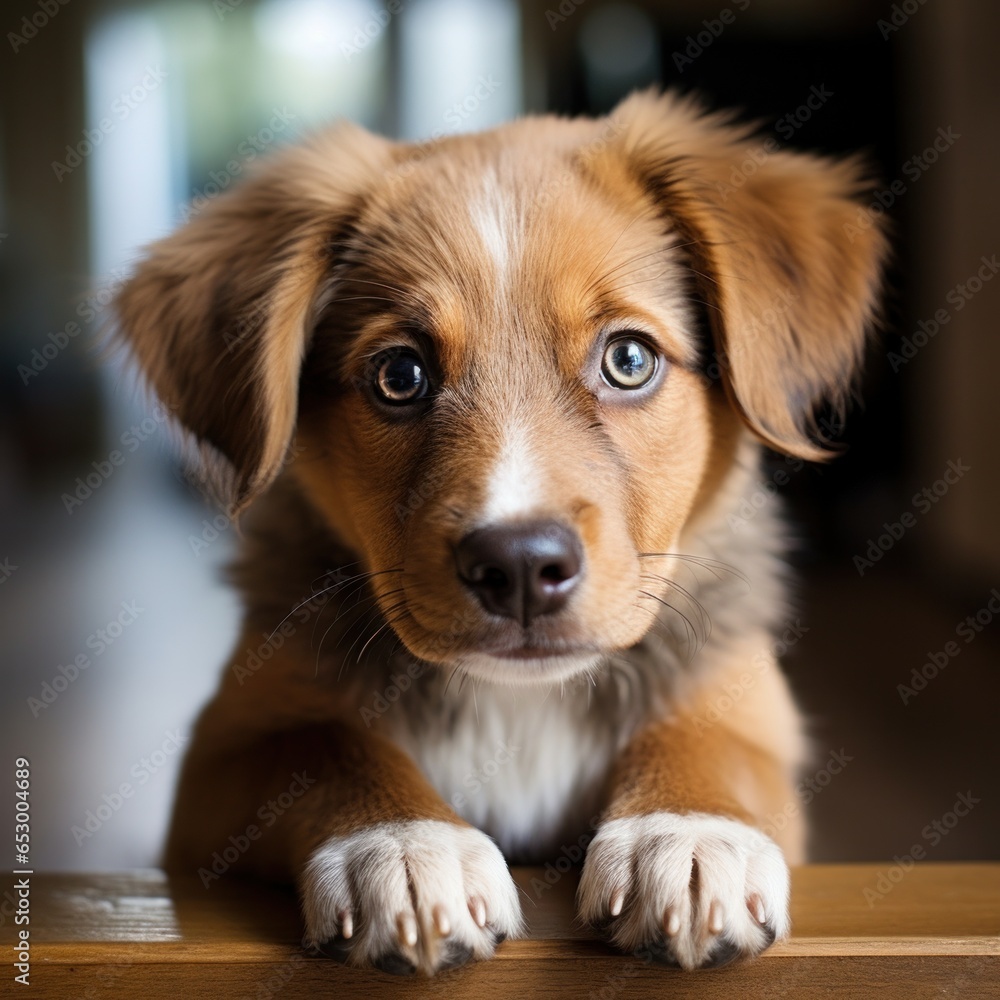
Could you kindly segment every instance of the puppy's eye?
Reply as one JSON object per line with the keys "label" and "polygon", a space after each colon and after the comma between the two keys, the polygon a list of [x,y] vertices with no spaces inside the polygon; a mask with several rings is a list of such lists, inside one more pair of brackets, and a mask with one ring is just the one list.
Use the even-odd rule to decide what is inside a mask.
{"label": "puppy's eye", "polygon": [[374,386],[377,396],[383,401],[393,405],[403,405],[412,403],[424,397],[429,389],[429,380],[422,361],[415,353],[406,350],[382,354],[374,360]]}
{"label": "puppy's eye", "polygon": [[606,382],[616,388],[631,390],[640,388],[648,383],[655,373],[657,365],[656,355],[645,343],[632,337],[620,337],[611,341],[606,347],[602,361],[602,374]]}

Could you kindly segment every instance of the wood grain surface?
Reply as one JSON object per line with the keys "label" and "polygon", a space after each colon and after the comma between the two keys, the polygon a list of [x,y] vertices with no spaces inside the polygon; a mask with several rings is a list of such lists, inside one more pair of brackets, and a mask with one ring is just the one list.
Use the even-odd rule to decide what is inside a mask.
{"label": "wood grain surface", "polygon": [[486,998],[581,997],[597,1000],[637,997],[898,998],[948,997],[1000,998],[1000,864],[920,864],[890,882],[888,865],[814,865],[793,871],[793,936],[753,963],[694,974],[658,967],[610,950],[574,920],[575,871],[514,869],[529,927],[526,938],[503,943],[494,959],[426,980],[357,971],[301,950],[301,922],[293,893],[224,877],[207,889],[196,879],[174,879],[156,871],[95,875],[33,875],[31,882],[31,985],[26,990],[14,983],[10,957],[16,929],[6,915],[0,933],[7,957],[0,994],[50,998],[200,998],[413,997]]}

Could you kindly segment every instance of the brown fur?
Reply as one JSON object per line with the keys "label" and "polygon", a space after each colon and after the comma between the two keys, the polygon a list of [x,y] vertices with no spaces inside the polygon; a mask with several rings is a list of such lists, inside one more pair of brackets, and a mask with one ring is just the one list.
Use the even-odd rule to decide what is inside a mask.
{"label": "brown fur", "polygon": [[[817,405],[845,400],[872,315],[885,241],[874,227],[852,243],[843,234],[865,180],[857,164],[777,151],[738,187],[728,180],[755,143],[746,129],[674,96],[631,97],[603,122],[526,119],[489,133],[405,147],[345,125],[273,158],[245,185],[216,199],[184,229],[154,246],[118,299],[121,328],[152,385],[214,462],[234,509],[246,509],[247,543],[236,575],[246,598],[246,625],[231,666],[323,587],[330,605],[297,628],[252,678],[230,672],[201,720],[182,778],[167,856],[174,868],[198,866],[300,767],[320,783],[246,858],[246,867],[271,877],[298,877],[310,853],[327,838],[382,822],[418,818],[463,823],[393,736],[404,730],[447,736],[444,693],[424,679],[412,686],[425,699],[363,726],[358,714],[397,663],[428,663],[435,678],[470,669],[470,656],[516,644],[631,663],[650,699],[617,715],[595,703],[622,749],[602,802],[610,819],[658,811],[716,813],[759,825],[790,801],[798,759],[797,720],[780,680],[768,679],[737,713],[703,734],[693,720],[745,663],[716,640],[686,666],[673,639],[661,639],[662,603],[677,592],[652,553],[676,552],[722,522],[744,462],[756,460],[745,426],[771,447],[813,460],[828,454],[812,423]],[[534,475],[534,511],[575,529],[585,551],[586,579],[565,611],[522,626],[484,613],[456,576],[451,549],[482,520],[509,434],[517,434]],[[382,412],[370,402],[370,358],[398,344],[425,353],[440,391],[423,417]],[[608,389],[596,374],[605,330],[641,329],[664,358],[664,383],[643,397]],[[761,574],[763,621],[717,602],[720,635],[763,643],[781,613],[779,590],[769,599],[773,542],[764,536],[747,569]],[[785,836],[789,855],[801,855],[802,827]],[[332,629],[318,653],[309,635]]]}

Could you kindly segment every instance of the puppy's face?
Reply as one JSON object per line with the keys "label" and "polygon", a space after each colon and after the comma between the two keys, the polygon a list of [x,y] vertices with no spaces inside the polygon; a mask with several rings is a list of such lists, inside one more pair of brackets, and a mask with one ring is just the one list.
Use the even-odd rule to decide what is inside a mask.
{"label": "puppy's face", "polygon": [[[175,400],[183,421],[228,458],[244,500],[273,479],[294,434],[298,444],[292,472],[337,536],[358,553],[389,623],[415,656],[500,682],[552,681],[589,668],[607,652],[630,647],[650,629],[667,586],[663,558],[731,462],[739,417],[771,445],[808,458],[822,455],[806,431],[814,404],[845,389],[871,308],[882,240],[873,230],[852,244],[845,231],[858,181],[853,167],[781,154],[746,187],[725,187],[735,161],[746,156],[744,135],[671,100],[639,96],[602,124],[530,119],[486,135],[452,139],[416,153],[355,131],[300,152],[157,249],[122,296],[121,315],[161,394]],[[186,390],[180,370],[208,362],[220,390],[228,375],[229,415]],[[198,235],[229,259],[189,277],[186,297],[175,278]],[[155,296],[161,325],[169,304],[203,313],[201,342],[178,315],[154,347],[148,330]],[[243,332],[219,363],[210,345],[230,344],[235,320]],[[702,374],[707,359],[722,368],[721,384]],[[248,242],[224,247],[226,230]],[[191,376],[212,393],[201,371]]]}
{"label": "puppy's face", "polygon": [[583,669],[605,651],[627,648],[649,629],[663,585],[652,576],[663,564],[641,554],[666,552],[675,542],[694,502],[712,446],[708,385],[697,369],[698,354],[680,236],[656,211],[656,206],[624,171],[574,175],[547,198],[565,165],[544,143],[525,140],[493,151],[471,138],[424,160],[402,180],[396,175],[365,204],[340,248],[325,319],[319,323],[307,369],[297,472],[337,532],[361,555],[368,571],[390,570],[371,580],[400,637],[415,655],[500,681],[550,679]]}

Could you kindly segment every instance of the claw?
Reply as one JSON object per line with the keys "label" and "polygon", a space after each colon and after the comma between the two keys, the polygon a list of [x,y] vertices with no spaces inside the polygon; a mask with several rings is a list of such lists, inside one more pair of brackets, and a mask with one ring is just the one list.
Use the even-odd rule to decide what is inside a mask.
{"label": "claw", "polygon": [[476,896],[471,898],[468,903],[470,912],[476,925],[480,928],[486,927],[486,911],[484,902],[480,897]]}
{"label": "claw", "polygon": [[624,890],[618,889],[613,892],[610,900],[609,907],[610,914],[613,918],[619,916],[622,911],[624,899]]}
{"label": "claw", "polygon": [[759,924],[764,925],[766,922],[766,914],[763,903],[759,895],[753,894],[747,901],[748,908]]}
{"label": "claw", "polygon": [[677,911],[672,908],[668,908],[664,915],[664,929],[667,936],[671,938],[676,936],[679,932],[680,928],[680,917]]}
{"label": "claw", "polygon": [[341,936],[345,939],[350,939],[353,935],[353,913],[349,910],[341,910],[337,915],[337,919],[340,926],[340,930]]}
{"label": "claw", "polygon": [[717,935],[722,932],[724,925],[724,911],[721,903],[717,900],[712,902],[709,912],[708,928],[710,933]]}
{"label": "claw", "polygon": [[451,932],[451,924],[447,912],[442,904],[436,904],[432,912],[435,926],[438,933],[441,937],[447,937]]}
{"label": "claw", "polygon": [[398,932],[400,942],[411,947],[417,944],[418,936],[417,927],[415,917],[411,914],[405,913],[398,916]]}

